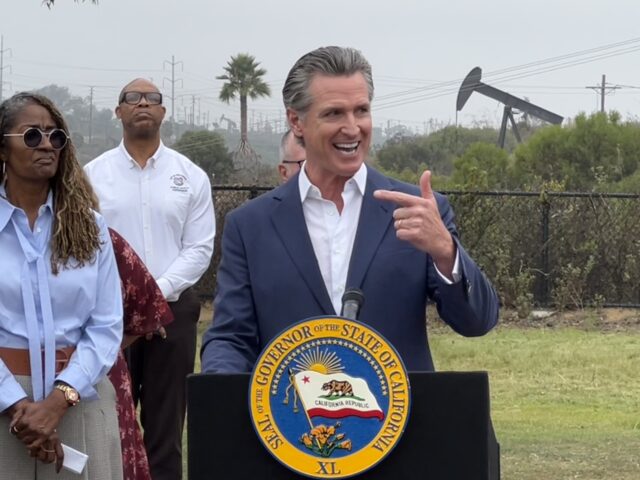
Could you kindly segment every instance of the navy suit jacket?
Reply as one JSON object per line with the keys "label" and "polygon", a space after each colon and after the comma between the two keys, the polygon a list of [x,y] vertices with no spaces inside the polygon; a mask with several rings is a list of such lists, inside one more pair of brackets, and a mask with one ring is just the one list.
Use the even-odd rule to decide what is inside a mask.
{"label": "navy suit jacket", "polygon": [[[259,354],[266,345],[285,328],[305,318],[336,314],[325,286],[305,223],[296,176],[285,184],[239,207],[227,216],[222,236],[222,257],[218,272],[213,323],[203,337],[202,372],[234,373],[251,371]],[[457,332],[465,336],[482,336],[496,324],[498,316],[498,299],[491,284],[459,243],[452,209],[444,196],[435,194],[442,219],[456,242],[460,258],[462,281],[447,285],[436,272],[430,256],[396,237],[392,215],[396,205],[373,198],[373,190],[386,189],[421,195],[418,188],[387,177],[368,167],[367,182],[345,288],[361,288],[365,297],[359,319],[381,333],[398,351],[409,371],[433,371],[434,367],[427,341],[426,307],[429,297],[436,303],[440,317]]]}

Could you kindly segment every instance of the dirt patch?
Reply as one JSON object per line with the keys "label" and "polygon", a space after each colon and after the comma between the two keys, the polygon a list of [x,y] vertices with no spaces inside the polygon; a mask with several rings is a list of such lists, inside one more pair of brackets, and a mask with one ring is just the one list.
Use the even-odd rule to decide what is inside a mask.
{"label": "dirt patch", "polygon": [[600,309],[588,309],[565,311],[535,311],[526,319],[518,318],[516,311],[505,310],[501,312],[501,324],[509,325],[533,328],[573,327],[590,330],[615,331],[640,331],[640,310],[636,309],[616,308],[604,308]]}
{"label": "dirt patch", "polygon": [[[500,317],[500,324],[504,326],[512,326],[526,328],[544,328],[565,327],[569,326],[589,330],[614,331],[629,331],[640,332],[640,309],[614,308],[605,308],[601,309],[588,309],[558,312],[550,310],[536,310],[526,319],[518,318],[516,310],[502,309]],[[212,302],[207,302],[202,305],[200,324],[202,328],[210,324],[212,317]],[[429,305],[428,314],[430,328],[448,327],[440,320],[434,307]]]}

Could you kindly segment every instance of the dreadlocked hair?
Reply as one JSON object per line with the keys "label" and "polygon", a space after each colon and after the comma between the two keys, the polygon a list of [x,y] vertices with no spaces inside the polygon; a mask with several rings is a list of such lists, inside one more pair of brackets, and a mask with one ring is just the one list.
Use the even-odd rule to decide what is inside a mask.
{"label": "dreadlocked hair", "polygon": [[[54,203],[54,216],[51,243],[51,270],[56,275],[61,268],[80,268],[88,262],[94,262],[96,254],[101,245],[100,234],[93,209],[97,204],[92,188],[77,159],[74,145],[70,139],[60,153],[57,172],[50,181]],[[57,127],[68,133],[69,129],[62,115],[55,105],[47,97],[31,92],[23,92],[16,94],[3,102],[0,107],[0,152],[5,152],[4,134],[14,127],[17,117],[26,106],[35,104],[43,107],[49,112]],[[0,173],[0,182],[4,181],[5,174]]]}

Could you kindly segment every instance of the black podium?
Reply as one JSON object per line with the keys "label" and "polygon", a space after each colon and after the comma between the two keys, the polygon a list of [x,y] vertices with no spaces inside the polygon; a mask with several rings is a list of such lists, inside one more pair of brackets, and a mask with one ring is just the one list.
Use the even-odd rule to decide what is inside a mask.
{"label": "black podium", "polygon": [[[492,480],[500,478],[499,448],[491,425],[488,375],[484,372],[452,373],[409,373],[412,401],[408,425],[399,443],[387,458],[371,470],[354,478],[378,480]],[[249,374],[227,375],[203,374],[190,376],[187,381],[188,397],[188,463],[190,480],[286,480],[303,478],[283,466],[263,447],[252,426],[248,409],[248,396]]]}

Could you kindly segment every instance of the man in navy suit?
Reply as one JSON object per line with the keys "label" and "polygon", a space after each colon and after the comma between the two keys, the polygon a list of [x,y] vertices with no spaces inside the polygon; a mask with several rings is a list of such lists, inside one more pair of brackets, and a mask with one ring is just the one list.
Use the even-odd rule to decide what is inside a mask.
{"label": "man in navy suit", "polygon": [[302,56],[289,72],[282,94],[292,132],[306,147],[306,161],[302,170],[290,181],[231,212],[226,219],[222,242],[222,258],[218,272],[213,323],[203,337],[202,371],[223,373],[250,372],[260,351],[285,328],[305,318],[339,313],[344,289],[354,287],[363,290],[365,298],[359,319],[377,330],[395,346],[409,371],[429,371],[434,369],[426,334],[426,307],[429,297],[436,303],[440,317],[462,336],[485,335],[498,321],[498,299],[490,283],[458,241],[453,212],[446,198],[431,190],[429,170],[422,175],[419,188],[391,179],[365,165],[372,133],[371,102],[374,91],[370,65],[357,49],[325,46]]}

